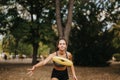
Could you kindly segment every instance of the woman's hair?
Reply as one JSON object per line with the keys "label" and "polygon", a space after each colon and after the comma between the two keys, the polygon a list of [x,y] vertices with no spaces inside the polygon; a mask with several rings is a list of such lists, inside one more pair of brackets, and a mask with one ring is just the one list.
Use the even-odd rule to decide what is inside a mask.
{"label": "woman's hair", "polygon": [[59,38],[56,45],[58,45],[60,40],[64,40],[66,43],[67,46],[67,42],[65,38]]}
{"label": "woman's hair", "polygon": [[67,40],[64,38],[59,38],[56,44],[56,50],[58,50],[58,47],[57,47],[59,43],[60,40],[64,40],[66,43],[66,45],[68,45]]}

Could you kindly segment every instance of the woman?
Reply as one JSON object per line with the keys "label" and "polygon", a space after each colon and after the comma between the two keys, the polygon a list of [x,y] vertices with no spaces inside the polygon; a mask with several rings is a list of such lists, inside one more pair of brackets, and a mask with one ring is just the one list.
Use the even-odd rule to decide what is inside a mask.
{"label": "woman", "polygon": [[[28,74],[32,75],[34,70],[36,69],[34,68],[40,67],[48,63],[48,61],[53,60],[51,59],[55,56],[57,56],[65,58],[69,58],[67,59],[72,60],[72,56],[71,53],[66,51],[67,49],[67,44],[66,40],[62,38],[63,39],[59,39],[57,46],[58,50],[55,52],[51,54],[44,60],[40,62],[35,65],[30,69],[27,70],[29,70]],[[67,68],[67,66],[61,65],[54,62],[53,61],[54,65],[54,66],[51,77],[51,80],[68,80],[69,78]],[[71,66],[70,67],[72,72],[73,78],[73,80],[77,80],[77,78],[75,72],[74,65],[73,65]]]}

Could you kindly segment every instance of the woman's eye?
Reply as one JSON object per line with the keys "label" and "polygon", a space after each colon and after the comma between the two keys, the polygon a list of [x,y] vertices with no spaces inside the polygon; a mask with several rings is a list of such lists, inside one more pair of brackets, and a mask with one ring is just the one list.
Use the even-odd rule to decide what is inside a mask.
{"label": "woman's eye", "polygon": [[58,45],[65,45],[65,43],[61,43]]}

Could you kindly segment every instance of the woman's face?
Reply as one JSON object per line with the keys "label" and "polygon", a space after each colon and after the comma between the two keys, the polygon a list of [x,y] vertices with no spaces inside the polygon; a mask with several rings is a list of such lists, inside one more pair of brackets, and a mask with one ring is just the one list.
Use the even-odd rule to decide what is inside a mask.
{"label": "woman's face", "polygon": [[58,44],[58,46],[59,50],[63,51],[66,50],[67,44],[66,46],[66,41],[64,40],[60,40]]}

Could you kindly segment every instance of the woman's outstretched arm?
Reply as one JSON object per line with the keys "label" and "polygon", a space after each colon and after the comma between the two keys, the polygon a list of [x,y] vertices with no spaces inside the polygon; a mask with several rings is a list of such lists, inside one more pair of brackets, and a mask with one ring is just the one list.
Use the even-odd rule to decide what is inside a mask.
{"label": "woman's outstretched arm", "polygon": [[54,53],[52,54],[50,54],[45,60],[41,61],[38,63],[32,66],[34,67],[31,68],[27,70],[30,72],[26,73],[31,76],[32,76],[34,70],[38,67],[44,66],[46,64],[54,57]]}

